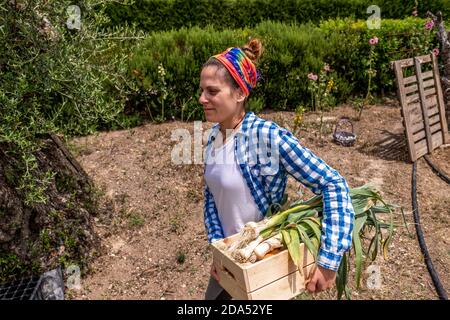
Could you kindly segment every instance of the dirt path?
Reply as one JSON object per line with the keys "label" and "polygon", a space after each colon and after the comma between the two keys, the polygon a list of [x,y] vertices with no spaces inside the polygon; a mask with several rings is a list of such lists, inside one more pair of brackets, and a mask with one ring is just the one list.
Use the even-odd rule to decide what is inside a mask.
{"label": "dirt path", "polygon": [[[69,297],[76,299],[202,299],[207,282],[211,255],[203,225],[203,167],[199,165],[174,165],[170,160],[175,141],[171,141],[171,131],[182,127],[193,133],[194,123],[171,122],[163,124],[147,124],[131,130],[102,133],[71,141],[78,160],[98,185],[104,187],[105,199],[110,199],[114,205],[109,208],[110,215],[99,219],[96,224],[106,248],[105,253],[94,261],[92,272],[82,278],[82,291],[69,291]],[[364,275],[362,289],[358,291],[352,290],[353,299],[437,299],[417,243],[411,211],[411,165],[407,160],[407,149],[403,138],[400,111],[396,104],[370,106],[363,114],[362,120],[354,123],[358,139],[355,146],[346,148],[330,143],[332,126],[340,116],[354,116],[355,112],[350,106],[342,106],[325,115],[327,122],[325,143],[321,144],[317,132],[317,114],[311,113],[305,115],[304,125],[296,135],[304,145],[312,150],[343,175],[352,188],[371,181],[382,187],[384,197],[390,202],[403,206],[410,235],[404,227],[398,227],[389,254],[389,262],[381,258],[375,262],[380,267],[382,278],[381,290],[369,290],[365,284],[368,275]],[[446,288],[450,291],[450,241],[449,237],[450,215],[450,187],[434,175],[422,159],[418,164],[418,194],[424,233],[434,263]],[[431,158],[445,173],[450,174],[450,148],[436,150]],[[260,115],[292,130],[293,112],[275,112]],[[301,192],[308,194],[307,190],[290,177],[287,192],[291,199]],[[332,290],[315,296],[304,294],[301,299],[334,299],[336,293]],[[403,224],[402,215],[398,214],[394,218],[399,225]],[[211,126],[203,123],[204,131]]]}

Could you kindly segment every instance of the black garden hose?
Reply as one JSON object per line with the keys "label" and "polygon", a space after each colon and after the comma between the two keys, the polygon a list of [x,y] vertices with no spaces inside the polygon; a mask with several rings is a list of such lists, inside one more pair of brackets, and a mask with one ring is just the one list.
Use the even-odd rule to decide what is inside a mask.
{"label": "black garden hose", "polygon": [[427,155],[423,156],[428,164],[436,174],[439,177],[444,181],[450,184],[450,178],[443,173],[439,168],[434,165]]}
{"label": "black garden hose", "polygon": [[416,176],[417,162],[413,162],[412,179],[412,199],[413,213],[415,224],[416,231],[420,247],[428,270],[431,277],[437,293],[440,300],[448,300],[448,296],[439,278],[438,274],[434,268],[433,264],[428,251],[425,241],[420,222],[419,211],[417,200],[416,185]]}

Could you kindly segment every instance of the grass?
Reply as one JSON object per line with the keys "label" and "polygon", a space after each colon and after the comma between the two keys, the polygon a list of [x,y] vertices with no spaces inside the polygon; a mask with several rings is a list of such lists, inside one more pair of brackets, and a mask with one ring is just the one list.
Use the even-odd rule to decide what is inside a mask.
{"label": "grass", "polygon": [[202,200],[202,196],[203,195],[199,194],[198,190],[191,189],[186,193],[187,198],[193,202],[197,202],[201,200]]}
{"label": "grass", "polygon": [[127,219],[128,226],[132,228],[135,228],[143,226],[145,222],[145,219],[138,213],[133,212],[131,213],[130,213]]}
{"label": "grass", "polygon": [[0,283],[3,283],[14,280],[14,275],[20,275],[26,272],[27,267],[21,260],[17,255],[13,254],[0,255]]}
{"label": "grass", "polygon": [[170,231],[175,232],[179,229],[180,225],[179,219],[176,217],[173,218],[172,217],[169,223],[170,225]]}
{"label": "grass", "polygon": [[49,231],[48,229],[43,229],[40,234],[40,238],[42,246],[42,248],[46,251],[50,250],[51,244],[51,240],[50,236]]}
{"label": "grass", "polygon": [[182,218],[181,218],[179,213],[175,214],[177,215],[171,217],[169,221],[170,231],[176,233],[182,230]]}
{"label": "grass", "polygon": [[92,150],[88,147],[86,138],[85,140],[84,138],[84,143],[76,143],[71,139],[64,137],[64,142],[68,150],[75,158],[80,156],[92,154]]}
{"label": "grass", "polygon": [[186,255],[183,251],[179,250],[176,255],[176,257],[177,263],[182,264],[186,261]]}

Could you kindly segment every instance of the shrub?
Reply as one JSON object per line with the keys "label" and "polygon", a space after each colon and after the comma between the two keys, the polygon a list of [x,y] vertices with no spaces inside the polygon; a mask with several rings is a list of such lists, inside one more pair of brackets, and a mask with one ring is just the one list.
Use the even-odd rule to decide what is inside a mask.
{"label": "shrub", "polygon": [[[334,94],[336,103],[343,102],[352,95],[361,95],[367,92],[368,79],[367,74],[370,50],[369,39],[375,36],[379,37],[379,43],[376,47],[376,60],[373,67],[377,71],[372,80],[371,91],[377,93],[391,92],[394,88],[394,77],[390,67],[391,61],[429,52],[436,43],[433,32],[424,29],[425,20],[417,18],[409,18],[402,20],[383,20],[380,30],[371,30],[367,28],[365,21],[356,21],[349,19],[339,19],[324,21],[318,26],[311,24],[286,24],[268,21],[259,24],[254,28],[216,30],[211,26],[204,28],[196,27],[151,34],[136,50],[130,65],[131,71],[145,95],[139,98],[139,102],[148,105],[153,116],[160,114],[164,105],[164,118],[179,117],[188,110],[193,118],[202,119],[203,113],[198,100],[198,88],[201,66],[211,55],[222,51],[229,47],[243,44],[251,37],[257,37],[262,39],[265,51],[258,66],[262,76],[260,81],[251,96],[261,109],[261,102],[266,107],[277,110],[294,110],[301,105],[307,106],[309,101],[307,74],[311,72],[318,73],[325,62],[330,64],[335,72],[334,81],[337,90]],[[164,80],[157,70],[164,67]]]}
{"label": "shrub", "polygon": [[[366,19],[370,16],[365,12],[370,5],[379,5],[383,19],[401,19],[412,15],[415,5],[415,0],[398,1],[394,0],[258,0],[224,0],[219,3],[209,0],[140,0],[131,5],[122,5],[112,1],[107,6],[106,11],[111,19],[109,26],[117,26],[125,24],[135,24],[138,28],[149,32],[164,31],[185,27],[198,26],[202,28],[212,24],[217,30],[228,29],[233,29],[245,27],[253,27],[266,20],[288,23],[296,22],[301,23],[311,22],[318,23],[322,20],[350,17],[356,19]],[[424,17],[427,10],[434,12],[441,10],[446,18],[450,16],[450,0],[420,0],[417,8],[420,17]]]}

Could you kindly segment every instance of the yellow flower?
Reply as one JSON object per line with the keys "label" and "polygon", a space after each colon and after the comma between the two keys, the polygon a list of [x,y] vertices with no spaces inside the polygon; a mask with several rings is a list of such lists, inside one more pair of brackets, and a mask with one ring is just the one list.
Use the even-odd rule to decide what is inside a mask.
{"label": "yellow flower", "polygon": [[327,84],[327,88],[326,89],[327,91],[331,91],[332,87],[333,89],[334,83],[333,79],[330,79]]}

